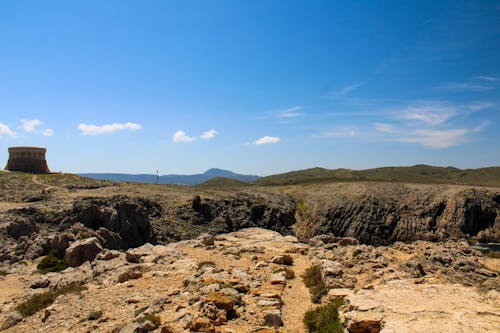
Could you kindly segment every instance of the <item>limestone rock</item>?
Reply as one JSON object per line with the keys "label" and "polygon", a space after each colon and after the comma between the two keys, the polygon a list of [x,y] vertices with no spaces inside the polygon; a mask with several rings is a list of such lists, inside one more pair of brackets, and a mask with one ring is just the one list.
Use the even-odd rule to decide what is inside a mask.
{"label": "limestone rock", "polygon": [[286,272],[284,271],[279,271],[279,272],[272,274],[272,275],[270,279],[271,284],[285,284],[287,280],[286,277]]}
{"label": "limestone rock", "polygon": [[22,321],[22,317],[17,313],[14,313],[9,315],[0,328],[1,330],[5,330],[15,325],[21,321]]}
{"label": "limestone rock", "polygon": [[197,237],[197,239],[201,244],[206,246],[210,246],[214,245],[214,241],[215,239],[212,235],[205,233]]}
{"label": "limestone rock", "polygon": [[193,322],[189,324],[188,328],[193,332],[208,332],[211,330],[213,330],[213,326],[211,321],[210,320],[206,318],[198,317]]}
{"label": "limestone rock", "polygon": [[286,255],[275,256],[277,257],[272,258],[271,262],[276,264],[285,265],[293,265],[293,259],[290,255],[284,254]]}
{"label": "limestone rock", "polygon": [[66,249],[65,254],[65,259],[69,267],[76,267],[82,264],[87,261],[92,261],[102,249],[101,245],[98,242],[97,238],[94,237],[74,242],[71,246]]}
{"label": "limestone rock", "polygon": [[214,292],[209,294],[206,298],[206,302],[211,302],[215,304],[218,308],[221,308],[227,311],[232,311],[234,307],[234,303],[232,299],[226,296],[220,292]]}

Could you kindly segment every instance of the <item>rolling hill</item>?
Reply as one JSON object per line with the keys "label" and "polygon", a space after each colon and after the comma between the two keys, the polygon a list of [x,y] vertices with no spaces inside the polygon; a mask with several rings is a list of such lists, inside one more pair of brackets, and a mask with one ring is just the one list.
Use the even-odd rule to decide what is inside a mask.
{"label": "rolling hill", "polygon": [[500,186],[500,167],[491,167],[475,169],[460,169],[452,167],[440,167],[424,165],[416,165],[405,167],[386,167],[363,170],[339,169],[332,170],[320,168],[314,168],[263,177],[255,182],[260,185],[288,185],[313,182],[357,181],[380,181],[401,182],[420,183],[443,184],[459,184],[493,186]]}

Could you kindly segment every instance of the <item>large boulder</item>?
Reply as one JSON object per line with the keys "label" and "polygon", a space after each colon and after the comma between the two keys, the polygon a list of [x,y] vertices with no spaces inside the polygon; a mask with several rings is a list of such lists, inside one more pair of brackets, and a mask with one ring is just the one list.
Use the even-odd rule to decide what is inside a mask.
{"label": "large boulder", "polygon": [[81,240],[74,242],[71,246],[66,249],[65,254],[65,259],[69,267],[76,267],[82,264],[87,261],[92,261],[96,257],[98,253],[102,251],[102,247],[95,236],[87,239]]}

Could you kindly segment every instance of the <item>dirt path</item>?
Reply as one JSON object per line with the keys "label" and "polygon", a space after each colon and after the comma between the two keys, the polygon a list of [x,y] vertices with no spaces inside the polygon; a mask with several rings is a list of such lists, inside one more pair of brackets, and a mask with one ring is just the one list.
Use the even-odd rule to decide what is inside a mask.
{"label": "dirt path", "polygon": [[37,175],[33,175],[31,181],[32,179],[32,182],[45,188],[43,189],[48,191],[52,189],[53,188],[57,188],[54,186],[48,185],[39,181]]}
{"label": "dirt path", "polygon": [[287,281],[287,288],[283,291],[282,299],[284,304],[282,309],[283,313],[284,326],[287,332],[294,333],[305,333],[307,332],[302,322],[304,314],[307,310],[313,307],[308,289],[305,286],[301,277],[309,266],[310,268],[310,263],[306,256],[300,255],[296,255],[294,258],[294,263],[293,268],[296,278]]}

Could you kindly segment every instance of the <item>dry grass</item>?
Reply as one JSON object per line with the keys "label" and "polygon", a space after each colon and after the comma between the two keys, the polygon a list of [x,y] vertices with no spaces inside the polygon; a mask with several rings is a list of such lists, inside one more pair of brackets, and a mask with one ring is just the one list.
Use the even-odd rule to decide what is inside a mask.
{"label": "dry grass", "polygon": [[25,301],[17,305],[15,309],[20,313],[23,317],[30,316],[52,304],[58,296],[65,294],[72,293],[76,293],[80,292],[86,288],[80,284],[76,283],[72,283],[65,286],[56,290],[52,290],[43,292],[39,294],[34,295]]}

